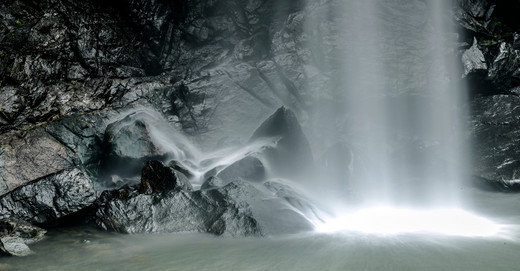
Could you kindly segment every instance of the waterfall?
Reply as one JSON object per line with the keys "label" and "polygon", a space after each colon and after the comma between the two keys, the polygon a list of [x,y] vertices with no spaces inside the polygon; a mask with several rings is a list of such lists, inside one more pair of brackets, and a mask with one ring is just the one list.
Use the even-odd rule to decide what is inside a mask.
{"label": "waterfall", "polygon": [[[317,117],[321,119],[329,119],[332,126],[322,138],[346,143],[352,151],[352,162],[340,166],[352,168],[338,180],[332,180],[331,191],[339,191],[338,187],[347,187],[351,194],[335,193],[340,197],[356,197],[363,203],[371,205],[453,206],[459,202],[458,192],[467,162],[467,148],[464,140],[463,111],[464,93],[458,81],[458,66],[455,49],[456,33],[450,22],[451,1],[394,0],[388,1],[366,0],[351,0],[338,3],[334,8],[338,19],[334,19],[340,40],[337,68],[333,80],[337,81],[327,90],[335,101],[335,114]],[[330,179],[338,178],[325,170],[319,174]]]}

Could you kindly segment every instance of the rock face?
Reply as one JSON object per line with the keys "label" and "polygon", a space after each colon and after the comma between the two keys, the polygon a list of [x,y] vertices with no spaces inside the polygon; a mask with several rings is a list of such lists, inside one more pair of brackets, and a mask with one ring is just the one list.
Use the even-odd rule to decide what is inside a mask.
{"label": "rock face", "polygon": [[42,240],[46,231],[38,227],[32,225],[24,221],[12,218],[0,220],[0,251],[14,256],[26,256],[32,253],[27,244],[31,244]]}
{"label": "rock face", "polygon": [[98,224],[103,228],[127,233],[150,232],[184,232],[193,231],[213,233],[219,235],[242,236],[257,236],[263,234],[251,212],[251,208],[244,199],[253,195],[257,192],[253,187],[244,183],[232,183],[220,189],[191,192],[187,191],[171,192],[149,195],[141,195],[127,199],[115,200],[100,208],[96,214]]}
{"label": "rock face", "polygon": [[285,107],[281,107],[277,111],[261,124],[259,128],[254,132],[250,140],[251,142],[262,139],[269,138],[278,138],[276,147],[267,147],[263,150],[262,154],[272,170],[278,176],[296,179],[304,177],[309,173],[309,170],[313,163],[313,156],[308,142],[294,113]]}
{"label": "rock face", "polygon": [[141,182],[140,193],[145,194],[159,193],[171,191],[177,189],[188,190],[186,191],[192,190],[191,185],[187,179],[180,177],[180,173],[178,173],[172,168],[165,166],[161,161],[153,160],[146,163],[142,170],[141,177]]}
{"label": "rock face", "polygon": [[72,169],[48,176],[37,181],[18,188],[11,192],[0,197],[0,218],[15,218],[38,224],[48,223],[79,211],[93,204],[96,199],[95,193],[92,181],[83,173],[77,169]]}
{"label": "rock face", "polygon": [[242,179],[252,181],[264,181],[266,177],[266,171],[262,162],[257,157],[251,156],[247,156],[226,167],[217,173],[216,177],[226,181],[232,181],[238,179]]}
{"label": "rock face", "polygon": [[474,163],[475,168],[474,171],[478,177],[491,183],[496,183],[501,190],[518,190],[520,187],[518,183],[520,176],[520,139],[519,119],[520,113],[520,97],[511,95],[496,95],[491,97],[482,97],[478,98],[473,102],[474,114],[473,132],[475,139],[475,145],[478,146],[474,151],[475,160]]}
{"label": "rock face", "polygon": [[[105,132],[104,143],[106,147],[106,156],[103,162],[107,171],[127,171],[133,168],[139,169],[143,167],[144,163],[148,160],[166,158],[167,152],[165,149],[155,143],[147,120],[150,120],[146,113],[139,112],[128,115],[121,120],[108,125]],[[133,172],[128,172],[128,175],[131,176]]]}
{"label": "rock face", "polygon": [[74,154],[54,138],[40,129],[35,129],[27,132],[24,136],[16,133],[0,135],[0,142],[1,146],[0,157],[0,195],[1,195],[29,182],[60,171],[74,167]]}
{"label": "rock face", "polygon": [[473,45],[463,53],[462,58],[463,65],[464,67],[464,71],[463,75],[464,77],[471,73],[475,73],[481,71],[486,72],[488,68],[482,51],[478,48],[478,44],[476,39],[474,39]]}

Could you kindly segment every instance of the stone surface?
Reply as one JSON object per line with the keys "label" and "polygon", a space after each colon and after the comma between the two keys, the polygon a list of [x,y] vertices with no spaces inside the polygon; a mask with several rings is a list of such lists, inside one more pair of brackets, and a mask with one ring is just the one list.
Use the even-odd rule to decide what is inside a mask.
{"label": "stone surface", "polygon": [[31,254],[32,254],[32,252],[29,247],[25,244],[21,238],[15,237],[0,237],[0,251],[2,251],[5,253],[15,256],[27,256]]}
{"label": "stone surface", "polygon": [[518,186],[515,182],[520,178],[520,136],[520,105],[520,98],[515,95],[497,95],[488,97],[482,97],[475,99],[472,105],[474,111],[473,116],[472,133],[474,137],[474,142],[476,147],[472,153],[475,157],[474,166],[474,174],[482,179],[499,184],[506,190]]}
{"label": "stone surface", "polygon": [[141,183],[140,192],[143,194],[147,194],[158,193],[176,190],[193,190],[191,185],[185,176],[181,177],[182,173],[178,172],[171,168],[165,165],[161,162],[156,160],[151,160],[146,163],[142,170],[141,177]]}
{"label": "stone surface", "polygon": [[308,177],[309,171],[313,164],[313,156],[308,142],[294,113],[285,107],[281,107],[272,115],[260,125],[252,135],[250,141],[252,142],[267,138],[278,138],[276,147],[267,147],[261,152],[265,160],[275,175],[282,177],[286,177],[294,179],[304,178]]}
{"label": "stone surface", "polygon": [[43,178],[39,180],[18,188],[11,192],[0,197],[0,218],[15,218],[22,219],[31,223],[41,224],[48,223],[72,214],[92,205],[96,199],[95,191],[92,182],[84,173],[77,169],[63,171]]}
{"label": "stone surface", "polygon": [[220,170],[216,175],[216,177],[229,182],[238,179],[242,179],[250,181],[264,181],[266,177],[266,171],[263,164],[261,160],[256,157],[252,156],[247,156]]}
{"label": "stone surface", "polygon": [[464,69],[463,77],[466,77],[468,74],[481,71],[487,71],[487,64],[482,51],[478,48],[478,44],[475,38],[472,46],[463,53],[462,58]]}
{"label": "stone surface", "polygon": [[147,232],[209,232],[217,235],[232,236],[260,236],[270,234],[292,233],[311,230],[312,226],[304,217],[297,212],[292,210],[286,200],[271,196],[244,181],[234,181],[222,187],[207,190],[170,192],[148,195],[140,195],[130,198],[113,200],[100,207],[96,214],[96,221],[98,225],[105,229],[128,233]]}
{"label": "stone surface", "polygon": [[46,231],[38,227],[32,225],[24,221],[12,218],[0,220],[0,251],[15,256],[26,256],[31,254],[32,252],[26,244],[31,244],[42,240]]}
{"label": "stone surface", "polygon": [[[192,192],[184,191],[147,195],[140,195],[132,198],[112,201],[100,208],[96,214],[98,224],[103,228],[127,233],[150,232],[187,232],[191,231],[208,232],[220,235],[243,236],[255,236],[263,234],[252,215],[249,205],[240,199],[249,196],[256,191],[250,186],[242,183],[240,184],[231,184],[219,190],[198,191]],[[241,197],[234,200],[233,195]]]}
{"label": "stone surface", "polygon": [[200,189],[203,190],[213,189],[216,188],[221,187],[228,183],[228,182],[225,181],[217,177],[213,176],[208,178],[207,178],[201,186]]}
{"label": "stone surface", "polygon": [[167,150],[158,144],[152,133],[151,126],[155,122],[153,116],[145,112],[133,112],[121,119],[107,126],[104,137],[105,155],[103,162],[103,170],[108,174],[114,172],[124,176],[131,176],[139,174],[139,170],[143,167],[146,161],[156,159],[162,160],[168,155]]}
{"label": "stone surface", "polygon": [[39,128],[19,133],[14,132],[0,135],[0,143],[1,147],[0,154],[0,195],[4,194],[20,186],[46,176],[63,170],[72,168],[75,163],[75,155],[57,140]]}

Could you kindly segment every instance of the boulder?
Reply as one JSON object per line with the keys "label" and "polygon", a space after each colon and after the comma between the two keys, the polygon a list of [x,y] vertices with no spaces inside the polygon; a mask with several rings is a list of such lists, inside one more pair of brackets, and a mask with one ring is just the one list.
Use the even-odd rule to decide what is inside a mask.
{"label": "boulder", "polygon": [[0,251],[14,256],[26,256],[32,253],[27,244],[31,244],[42,240],[46,231],[38,227],[32,225],[22,220],[11,218],[0,220]]}
{"label": "boulder", "polygon": [[175,189],[192,190],[192,186],[184,174],[178,172],[172,168],[165,166],[162,162],[155,160],[151,160],[146,163],[142,170],[141,177],[141,182],[140,193],[144,194],[148,194],[165,192],[175,190]]}
{"label": "boulder", "polygon": [[216,177],[226,181],[232,181],[238,179],[242,179],[250,181],[261,181],[265,180],[266,174],[264,166],[262,162],[257,157],[253,156],[247,156],[239,160],[224,168],[217,173]]}
{"label": "boulder", "polygon": [[281,107],[258,127],[250,139],[251,142],[268,138],[273,138],[277,140],[276,147],[264,147],[261,154],[268,165],[270,170],[277,176],[293,179],[307,178],[313,163],[313,157],[309,143],[294,113],[289,109],[285,107]]}
{"label": "boulder", "polygon": [[224,186],[224,185],[228,183],[217,177],[213,176],[208,178],[207,178],[201,186],[200,188],[201,190],[205,190],[212,189]]}
{"label": "boulder", "polygon": [[11,192],[0,197],[0,219],[7,218],[15,218],[22,219],[31,223],[41,224],[48,223],[72,214],[92,205],[96,199],[94,187],[92,182],[83,172],[77,169],[63,171],[59,173],[50,175],[39,180],[18,188]]}
{"label": "boulder", "polygon": [[488,12],[491,6],[491,1],[485,0],[458,0],[458,2],[462,9],[466,11],[467,13],[473,17],[477,18],[481,18],[485,16]]}
{"label": "boulder", "polygon": [[148,160],[164,160],[169,152],[161,146],[154,140],[149,122],[154,118],[146,112],[135,112],[128,115],[122,119],[108,125],[105,132],[104,143],[106,149],[105,158],[103,161],[103,170],[106,174],[110,174],[116,172],[120,175],[131,176],[140,174],[137,169],[141,169]]}
{"label": "boulder", "polygon": [[132,198],[115,200],[99,208],[96,214],[96,222],[100,227],[125,233],[154,232],[188,232],[192,231],[213,233],[219,235],[242,236],[257,236],[263,234],[252,216],[250,206],[246,203],[233,198],[231,194],[240,194],[243,198],[255,192],[254,188],[244,183],[233,183],[219,189],[192,192],[183,190],[149,195],[142,194]]}
{"label": "boulder", "polygon": [[218,235],[233,236],[260,236],[270,234],[292,233],[311,230],[313,226],[304,216],[289,205],[285,199],[275,196],[271,192],[256,188],[250,183],[236,180],[224,186],[206,190],[190,191],[180,190],[148,195],[142,194],[129,198],[113,200],[100,207],[96,214],[96,222],[101,228],[126,233],[157,232],[206,232]]}
{"label": "boulder", "polygon": [[56,121],[49,123],[45,128],[46,132],[74,153],[77,157],[81,165],[89,175],[96,177],[99,172],[99,163],[102,153],[102,148],[103,134],[106,126],[103,121],[103,114],[99,113],[91,113],[89,114],[78,114],[64,117]]}

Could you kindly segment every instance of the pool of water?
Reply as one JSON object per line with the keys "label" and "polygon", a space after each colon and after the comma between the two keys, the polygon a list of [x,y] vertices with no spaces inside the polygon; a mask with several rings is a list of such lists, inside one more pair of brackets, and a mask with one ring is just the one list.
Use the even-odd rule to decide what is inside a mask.
{"label": "pool of water", "polygon": [[35,254],[26,258],[6,257],[0,258],[0,270],[401,270],[517,270],[520,265],[520,195],[491,193],[473,190],[472,195],[480,200],[471,203],[474,211],[502,225],[499,235],[488,237],[464,237],[423,234],[380,235],[352,232],[332,233],[309,233],[297,235],[267,237],[263,238],[221,238],[206,234],[191,233],[183,234],[143,234],[129,235],[106,232],[87,227],[78,227],[50,230],[45,240],[32,246]]}

